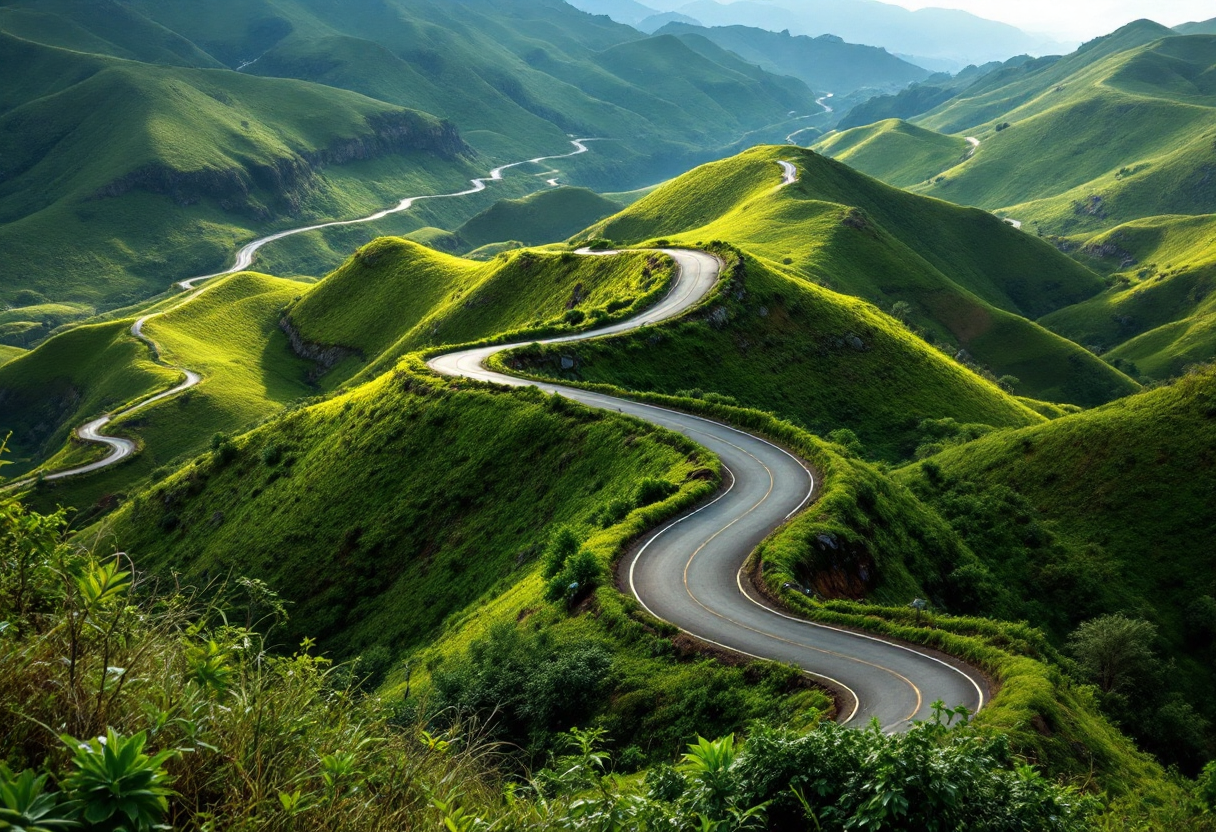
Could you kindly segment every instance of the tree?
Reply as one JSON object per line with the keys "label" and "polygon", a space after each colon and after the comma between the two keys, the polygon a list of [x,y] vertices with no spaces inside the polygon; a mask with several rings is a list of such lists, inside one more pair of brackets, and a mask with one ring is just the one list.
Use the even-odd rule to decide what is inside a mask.
{"label": "tree", "polygon": [[1069,638],[1069,649],[1078,660],[1082,668],[1104,693],[1115,693],[1130,685],[1147,671],[1154,659],[1152,644],[1157,635],[1157,626],[1141,619],[1130,619],[1120,613],[1104,616],[1082,623]]}

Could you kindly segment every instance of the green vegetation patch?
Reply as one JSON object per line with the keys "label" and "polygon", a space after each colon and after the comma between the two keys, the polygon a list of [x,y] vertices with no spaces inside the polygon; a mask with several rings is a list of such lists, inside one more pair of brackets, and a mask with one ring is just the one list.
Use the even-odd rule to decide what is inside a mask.
{"label": "green vegetation patch", "polygon": [[596,222],[619,211],[622,205],[585,188],[558,187],[515,200],[501,200],[460,226],[456,233],[469,249],[479,248],[492,243],[507,241],[519,241],[526,245],[540,245],[564,240]]}

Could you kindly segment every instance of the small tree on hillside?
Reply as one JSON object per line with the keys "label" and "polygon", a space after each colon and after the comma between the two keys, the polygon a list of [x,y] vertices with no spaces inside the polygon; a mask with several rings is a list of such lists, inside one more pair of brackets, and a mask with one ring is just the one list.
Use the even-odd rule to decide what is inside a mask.
{"label": "small tree on hillside", "polygon": [[1149,670],[1154,658],[1152,643],[1157,635],[1157,626],[1144,620],[1126,618],[1122,613],[1104,616],[1082,623],[1069,638],[1069,649],[1078,660],[1082,668],[1104,693],[1115,693],[1128,686]]}

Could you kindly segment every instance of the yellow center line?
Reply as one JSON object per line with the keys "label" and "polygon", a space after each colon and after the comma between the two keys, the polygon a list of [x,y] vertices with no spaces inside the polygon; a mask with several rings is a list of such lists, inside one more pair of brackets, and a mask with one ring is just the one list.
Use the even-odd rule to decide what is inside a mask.
{"label": "yellow center line", "polygon": [[689,431],[718,440],[749,456],[764,468],[770,478],[770,485],[765,495],[753,506],[708,538],[690,555],[683,572],[683,581],[686,592],[692,601],[712,615],[749,631],[784,643],[869,666],[892,675],[907,684],[913,691],[916,697],[916,704],[912,711],[901,721],[910,721],[920,710],[923,703],[923,695],[918,686],[905,676],[888,667],[852,656],[785,638],[757,629],[716,611],[707,606],[695,596],[689,585],[688,576],[689,570],[695,557],[715,539],[732,526],[752,513],[770,497],[775,485],[775,479],[770,468],[754,455],[745,449],[726,440],[708,433],[689,428]]}

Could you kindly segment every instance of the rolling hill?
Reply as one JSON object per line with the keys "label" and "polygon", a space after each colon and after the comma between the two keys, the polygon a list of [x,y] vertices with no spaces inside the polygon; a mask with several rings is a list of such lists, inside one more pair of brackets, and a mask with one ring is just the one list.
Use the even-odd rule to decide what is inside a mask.
{"label": "rolling hill", "polygon": [[911,331],[863,301],[831,292],[773,263],[749,257],[730,285],[692,316],[635,333],[583,343],[517,350],[504,360],[507,366],[535,375],[612,386],[629,390],[731,402],[771,412],[824,436],[843,427],[854,432],[869,456],[892,461],[911,456],[921,439],[920,422],[929,419],[952,419],[959,423],[1003,427],[1037,424],[1044,418],[992,383],[984,380],[917,338]]}
{"label": "rolling hill", "polygon": [[1111,288],[1092,299],[1042,318],[1042,325],[1102,353],[1107,360],[1140,375],[1163,380],[1183,373],[1188,365],[1210,361],[1216,354],[1216,316],[1212,293],[1216,279],[1216,216],[1158,216],[1125,224],[1086,240],[1077,253],[1111,274]]}
{"label": "rolling hill", "polygon": [[1009,619],[1025,618],[1061,639],[1080,621],[1105,613],[1120,612],[1149,619],[1160,628],[1157,646],[1175,665],[1157,690],[1137,690],[1138,707],[1153,707],[1163,718],[1128,726],[1153,749],[1193,766],[1212,737],[1203,724],[1187,716],[1187,708],[1167,707],[1170,696],[1178,697],[1209,719],[1214,713],[1207,693],[1213,682],[1211,619],[1202,612],[1211,608],[1216,576],[1207,542],[1216,529],[1212,459],[1216,453],[1216,377],[1209,368],[1164,387],[1038,426],[981,438],[898,473],[898,479],[913,486],[921,498],[948,518],[991,572],[990,593],[983,602],[983,613]]}
{"label": "rolling hill", "polygon": [[[423,189],[462,181],[469,166],[462,156],[470,151],[450,126],[431,117],[343,91],[296,81],[257,78],[221,70],[158,66],[44,46],[0,34],[6,72],[29,83],[8,88],[0,123],[0,232],[6,277],[0,296],[10,300],[24,288],[58,301],[95,301],[117,306],[166,288],[170,281],[220,268],[234,245],[255,230],[311,217],[362,212],[384,204],[404,187]],[[328,173],[344,163],[376,177],[357,187],[341,183]]]}
{"label": "rolling hill", "polygon": [[972,148],[965,139],[934,132],[897,119],[891,119],[829,135],[814,146],[815,150],[898,188],[906,188],[923,183],[938,173],[954,167],[971,154]]}
{"label": "rolling hill", "polygon": [[[729,240],[753,254],[787,265],[799,276],[890,309],[899,301],[907,305],[906,316],[951,354],[985,366],[996,376],[1014,375],[1018,394],[1091,406],[1134,391],[1136,384],[1086,351],[1030,321],[1100,293],[1100,278],[1042,242],[1012,229],[991,215],[898,191],[811,151],[767,146],[698,169],[671,182],[585,233],[625,244],[662,238],[674,241]],[[778,160],[794,161],[801,176],[796,184],[779,190]]]}
{"label": "rolling hill", "polygon": [[336,369],[321,381],[330,387],[359,372],[365,380],[392,367],[396,359],[414,350],[444,344],[464,344],[511,331],[585,327],[625,315],[658,296],[668,285],[671,265],[663,258],[641,253],[603,259],[526,251],[505,252],[486,264],[445,255],[401,239],[381,239],[361,249],[345,264],[287,310],[286,319],[298,339],[320,350],[338,348],[331,359]]}
{"label": "rolling hill", "polygon": [[[1019,63],[988,74],[914,121],[915,126],[945,134],[976,136],[983,142],[972,157],[945,170],[937,166],[940,159],[912,156],[905,165],[893,164],[900,153],[898,134],[851,161],[862,171],[903,183],[922,182],[914,190],[958,203],[984,207],[1033,224],[1046,235],[1089,235],[1125,222],[1164,214],[1206,214],[1216,210],[1209,181],[1216,157],[1216,89],[1211,82],[1216,44],[1209,35],[1180,36],[1150,21],[1139,21],[1087,44],[1070,56]],[[852,138],[848,131],[819,145],[831,156],[869,138],[869,132]]]}
{"label": "rolling hill", "polygon": [[[104,4],[24,0],[0,7],[3,75],[20,79],[0,93],[0,236],[9,280],[0,293],[33,288],[55,302],[94,302],[110,309],[146,297],[177,279],[218,270],[227,252],[256,234],[314,220],[357,217],[398,202],[405,195],[454,192],[496,164],[564,152],[571,133],[607,139],[563,170],[563,180],[626,189],[661,178],[752,137],[776,139],[789,132],[790,113],[819,113],[813,94],[801,81],[768,73],[706,41],[693,48],[675,37],[652,37],[553,0],[520,0],[508,9],[486,0],[465,3],[353,0],[340,10],[297,0],[225,0],[202,15],[197,4],[171,0],[109,0]],[[541,189],[546,168],[521,170],[491,196],[432,202],[366,229],[348,227],[274,245],[262,265],[281,274],[319,274],[337,266],[351,249],[379,235],[458,225],[494,201]]]}
{"label": "rolling hill", "polygon": [[620,210],[622,205],[587,189],[568,187],[561,187],[540,192],[521,199],[500,201],[460,226],[455,233],[468,248],[478,248],[496,242],[517,241],[527,245],[539,245],[567,239],[583,229]]}

